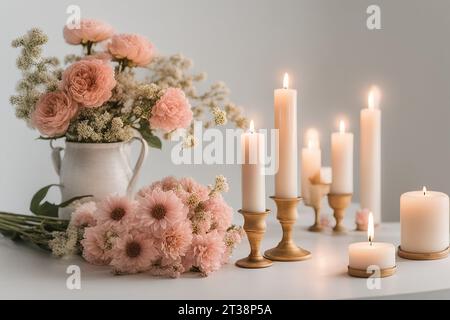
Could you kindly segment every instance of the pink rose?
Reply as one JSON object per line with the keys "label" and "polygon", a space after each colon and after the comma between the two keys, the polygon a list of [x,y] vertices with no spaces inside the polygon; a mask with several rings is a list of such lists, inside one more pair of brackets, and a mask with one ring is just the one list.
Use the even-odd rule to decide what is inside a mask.
{"label": "pink rose", "polygon": [[113,35],[114,31],[112,27],[108,24],[101,21],[96,20],[92,19],[81,19],[79,28],[69,29],[66,24],[63,31],[63,35],[66,42],[73,45],[84,44],[88,42],[100,42],[109,39]]}
{"label": "pink rose", "polygon": [[191,107],[183,91],[177,88],[168,88],[152,109],[149,121],[152,128],[159,129],[169,132],[176,129],[188,127],[192,120],[193,114],[191,110]]}
{"label": "pink rose", "polygon": [[112,89],[116,86],[116,81],[114,77],[114,70],[106,63],[97,59],[92,60],[82,60],[75,63],[68,67],[64,72],[62,76],[62,86],[67,93],[72,97],[72,99],[86,107],[98,107],[108,100],[109,100],[112,94]]}
{"label": "pink rose", "polygon": [[64,92],[60,91],[56,91],[43,94],[38,101],[35,109],[31,116],[32,123],[43,135],[51,137],[62,135],[67,131],[70,121],[74,117],[78,110],[78,105],[71,97]]}
{"label": "pink rose", "polygon": [[109,51],[114,58],[119,59],[127,59],[132,63],[137,66],[144,66],[148,65],[151,61],[154,55],[154,48],[153,44],[144,37],[140,35],[134,34],[122,34],[118,35],[114,35],[108,47]]}

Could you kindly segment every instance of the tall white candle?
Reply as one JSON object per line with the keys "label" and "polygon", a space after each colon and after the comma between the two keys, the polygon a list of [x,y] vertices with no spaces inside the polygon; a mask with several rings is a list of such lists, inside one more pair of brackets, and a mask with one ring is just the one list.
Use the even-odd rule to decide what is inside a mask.
{"label": "tall white candle", "polygon": [[381,223],[381,112],[379,108],[379,103],[380,97],[378,89],[375,87],[369,92],[368,103],[368,108],[361,110],[360,119],[360,128],[361,132],[360,143],[360,200],[362,209],[367,209],[374,213],[374,220],[375,224]]}
{"label": "tall white candle", "polygon": [[311,179],[314,178],[320,178],[321,168],[321,150],[319,146],[319,140],[317,134],[308,134],[312,131],[308,131],[307,135],[309,138],[307,144],[307,146],[302,149],[301,168],[301,192],[303,200],[306,204],[310,203]]}
{"label": "tall white candle", "polygon": [[330,193],[337,194],[346,194],[353,193],[353,134],[351,133],[345,132],[345,123],[341,119],[339,128],[339,132],[333,133],[331,138],[332,150],[331,159],[332,157],[332,181]]}
{"label": "tall white candle", "polygon": [[374,235],[373,220],[373,216],[371,212],[369,215],[368,242],[360,242],[351,244],[348,249],[349,257],[349,267],[355,269],[367,271],[370,266],[375,266],[380,269],[387,269],[395,267],[396,264],[395,259],[395,248],[393,244],[385,243],[373,242]]}
{"label": "tall white candle", "polygon": [[241,142],[243,159],[242,164],[242,196],[242,210],[249,212],[265,212],[266,208],[265,203],[265,180],[264,167],[265,145],[264,135],[261,133],[257,133],[254,129],[253,119],[250,124],[250,128],[248,132],[244,133],[241,137]]}
{"label": "tall white candle", "polygon": [[449,245],[449,197],[445,194],[440,192],[428,191],[425,188],[421,191],[408,192],[401,195],[400,202],[401,240],[401,250],[416,253],[430,253],[444,251]]}
{"label": "tall white candle", "polygon": [[274,90],[275,129],[279,130],[279,137],[277,147],[278,152],[277,157],[278,170],[275,177],[275,196],[281,198],[295,198],[299,196],[298,191],[298,157],[297,134],[297,91],[289,88],[289,76],[285,74],[283,82],[283,88]]}

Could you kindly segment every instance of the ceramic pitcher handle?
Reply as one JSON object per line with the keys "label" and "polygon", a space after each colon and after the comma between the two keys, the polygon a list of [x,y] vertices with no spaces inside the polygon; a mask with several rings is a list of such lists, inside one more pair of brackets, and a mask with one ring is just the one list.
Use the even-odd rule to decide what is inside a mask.
{"label": "ceramic pitcher handle", "polygon": [[50,146],[52,150],[51,156],[53,165],[56,173],[57,173],[58,177],[60,175],[61,165],[62,162],[61,153],[64,149],[63,147],[57,147],[53,146],[53,141],[55,140],[50,140]]}
{"label": "ceramic pitcher handle", "polygon": [[139,137],[134,137],[128,142],[131,143],[134,141],[139,141],[141,144],[141,150],[137,161],[135,166],[133,170],[132,178],[131,178],[127,188],[127,195],[131,197],[133,195],[133,191],[136,183],[139,176],[140,171],[148,153],[148,147],[147,143],[143,138]]}

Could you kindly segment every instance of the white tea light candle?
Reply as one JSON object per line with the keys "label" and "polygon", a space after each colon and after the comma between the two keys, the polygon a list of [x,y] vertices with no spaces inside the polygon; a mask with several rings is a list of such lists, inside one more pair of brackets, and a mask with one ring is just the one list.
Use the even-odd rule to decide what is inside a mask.
{"label": "white tea light candle", "polygon": [[425,187],[420,191],[407,192],[401,195],[400,202],[401,241],[401,250],[412,253],[437,253],[448,249],[449,245],[449,196],[440,192],[428,191]]}
{"label": "white tea light candle", "polygon": [[242,153],[243,157],[242,166],[242,180],[241,184],[242,188],[242,210],[246,212],[264,213],[266,211],[265,200],[265,180],[264,167],[265,143],[264,134],[255,132],[253,119],[250,123],[250,129],[242,135],[241,139]]}
{"label": "white tea light candle", "polygon": [[387,243],[373,242],[374,234],[374,229],[373,214],[369,213],[368,234],[368,242],[360,242],[351,244],[348,249],[349,259],[349,274],[355,276],[364,277],[368,277],[372,275],[372,271],[371,266],[375,269],[379,269],[381,277],[392,275],[395,271],[396,264],[395,257],[395,248],[393,244]]}
{"label": "white tea light candle", "polygon": [[279,131],[279,137],[277,147],[277,156],[278,170],[275,177],[275,196],[278,198],[296,198],[299,196],[298,189],[298,156],[297,133],[297,91],[289,88],[289,75],[286,73],[283,80],[283,88],[274,90],[275,129]]}

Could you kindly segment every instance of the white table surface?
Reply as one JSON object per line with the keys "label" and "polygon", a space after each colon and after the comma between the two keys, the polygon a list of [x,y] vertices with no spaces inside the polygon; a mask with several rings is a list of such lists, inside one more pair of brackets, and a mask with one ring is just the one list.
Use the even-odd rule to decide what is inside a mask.
{"label": "white table surface", "polygon": [[[250,270],[234,267],[234,260],[248,255],[248,243],[246,238],[235,252],[232,262],[205,279],[194,274],[184,275],[178,279],[155,278],[144,274],[123,276],[113,276],[108,268],[89,265],[80,258],[57,259],[44,252],[25,245],[16,244],[0,237],[0,298],[5,299],[25,298],[54,299],[340,299],[380,297],[389,298],[413,294],[425,297],[429,294],[440,298],[450,298],[450,259],[431,261],[409,261],[397,257],[398,271],[393,277],[381,279],[381,290],[367,290],[366,279],[351,278],[346,274],[348,262],[347,249],[349,243],[366,240],[365,232],[350,231],[347,235],[333,235],[330,229],[323,233],[312,233],[305,230],[313,221],[312,210],[301,207],[302,212],[299,216],[298,225],[295,229],[295,239],[299,245],[311,251],[313,255],[310,260],[300,262],[278,263],[267,269]],[[399,223],[386,223],[375,230],[375,241],[391,242],[397,246],[399,242]],[[277,244],[282,233],[273,213],[268,222],[266,237],[263,242],[263,248],[267,249]],[[66,286],[66,267],[73,264],[81,267],[81,290],[69,290]],[[355,205],[348,212],[348,216],[354,217]],[[348,218],[346,226],[353,228],[353,222]]]}

